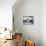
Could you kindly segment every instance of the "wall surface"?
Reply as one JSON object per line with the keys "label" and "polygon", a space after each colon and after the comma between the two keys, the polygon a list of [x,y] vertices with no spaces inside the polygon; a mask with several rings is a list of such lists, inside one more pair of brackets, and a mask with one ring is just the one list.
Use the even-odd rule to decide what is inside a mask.
{"label": "wall surface", "polygon": [[42,0],[41,3],[41,37],[42,39],[41,38],[42,42],[42,46],[46,46],[46,0]]}
{"label": "wall surface", "polygon": [[[28,1],[23,1],[20,3],[15,3],[15,5],[13,7],[13,12],[15,16],[15,20],[14,25],[15,23],[15,27],[19,32],[23,32],[25,39],[26,37],[30,39],[34,39],[35,43],[36,41],[37,46],[46,46],[46,0],[41,0],[41,3],[40,0],[30,0]],[[35,21],[34,25],[23,25],[22,19],[23,21],[23,16],[34,16],[34,23]],[[41,43],[43,45],[38,45]],[[20,0],[17,2],[22,1]],[[19,5],[18,6],[18,4],[19,4]],[[30,38],[30,36],[31,36],[31,37]]]}
{"label": "wall surface", "polygon": [[[15,28],[19,31],[17,32],[22,32],[24,36],[24,38],[31,39],[35,41],[36,45],[37,46],[41,46],[41,0],[22,0],[22,2],[20,4],[19,2],[19,6],[17,2],[13,7],[14,21],[15,19],[14,25],[15,23]],[[32,25],[24,25],[23,22],[23,16],[34,16],[34,24]],[[16,7],[16,5],[17,5],[17,6]],[[20,0],[20,1],[21,1],[21,0]]]}

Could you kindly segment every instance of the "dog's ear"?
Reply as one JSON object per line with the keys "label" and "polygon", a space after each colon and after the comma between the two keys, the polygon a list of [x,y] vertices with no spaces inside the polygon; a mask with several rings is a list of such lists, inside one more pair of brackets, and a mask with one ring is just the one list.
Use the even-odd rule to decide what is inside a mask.
{"label": "dog's ear", "polygon": [[34,45],[35,46],[35,42]]}

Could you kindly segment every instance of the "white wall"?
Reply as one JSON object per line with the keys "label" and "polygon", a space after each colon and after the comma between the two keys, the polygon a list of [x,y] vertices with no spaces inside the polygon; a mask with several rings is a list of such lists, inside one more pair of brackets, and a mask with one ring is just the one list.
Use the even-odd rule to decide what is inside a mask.
{"label": "white wall", "polygon": [[41,38],[42,42],[42,46],[46,46],[46,0],[42,0],[41,5],[41,28],[42,28],[41,32],[41,36],[42,40]]}
{"label": "white wall", "polygon": [[[34,38],[34,40],[36,41],[38,46],[39,46],[38,44],[40,43],[40,41],[39,40],[41,40],[41,43],[42,45],[41,46],[46,46],[46,0],[41,0],[41,9],[40,9],[40,0],[30,0],[31,2],[29,2],[27,3],[25,2],[24,3],[22,2],[21,5],[18,5],[18,3],[15,3],[15,5],[13,6],[14,7],[13,11],[14,11],[14,15],[15,15],[15,26],[16,28],[19,32],[23,32],[25,37],[26,36],[27,37],[30,38],[30,36],[31,36],[31,38]],[[33,14],[35,17],[34,17],[35,18],[35,24],[32,26],[32,25],[23,25],[22,20],[23,20],[23,16],[28,16],[29,15],[30,16],[30,15],[32,16]],[[28,34],[28,36],[26,34]],[[34,12],[34,11],[36,11]],[[39,34],[37,35],[37,34]],[[29,35],[31,35],[29,36]],[[34,3],[35,3],[35,4]],[[16,4],[17,4],[17,5]],[[33,5],[32,4],[33,4]],[[17,5],[18,5],[18,6]],[[31,5],[31,6],[30,5]],[[15,10],[15,11],[14,10]],[[40,12],[41,11],[41,12]],[[34,14],[33,13],[34,13]],[[41,14],[40,14],[41,13]],[[41,25],[41,26],[40,26]],[[38,42],[39,42],[39,43]]]}
{"label": "white wall", "polygon": [[16,0],[0,0],[0,27],[6,27],[10,29],[12,28],[12,7]]}
{"label": "white wall", "polygon": [[[14,17],[15,21],[15,28],[19,31],[17,32],[22,32],[23,33],[25,38],[31,39],[35,41],[36,45],[37,46],[41,46],[41,0],[23,0],[22,3],[20,3],[16,8],[16,5],[13,6]],[[34,16],[34,25],[24,25],[23,22],[23,16]],[[17,2],[17,4],[18,4],[18,3]]]}

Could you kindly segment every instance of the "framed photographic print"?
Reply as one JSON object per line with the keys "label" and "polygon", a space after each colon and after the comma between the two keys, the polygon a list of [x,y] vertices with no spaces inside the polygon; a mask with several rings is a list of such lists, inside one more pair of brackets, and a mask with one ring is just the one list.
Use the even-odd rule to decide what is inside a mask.
{"label": "framed photographic print", "polygon": [[28,25],[33,25],[34,23],[34,16],[23,16],[23,24]]}

